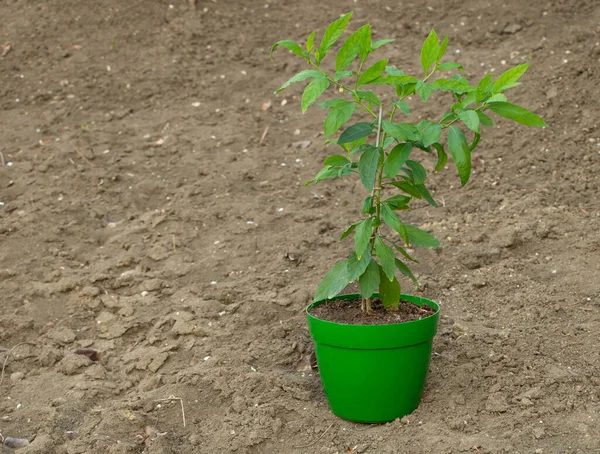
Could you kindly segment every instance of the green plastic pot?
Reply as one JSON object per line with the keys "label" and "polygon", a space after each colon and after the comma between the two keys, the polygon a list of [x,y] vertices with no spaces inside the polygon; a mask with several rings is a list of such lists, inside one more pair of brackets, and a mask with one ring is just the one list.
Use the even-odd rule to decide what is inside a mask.
{"label": "green plastic pot", "polygon": [[[366,423],[381,423],[391,421],[411,413],[418,407],[423,391],[430,361],[433,338],[436,334],[439,315],[439,305],[429,299],[408,295],[401,295],[401,299],[420,305],[425,303],[436,312],[432,315],[420,320],[394,324],[376,325],[344,324],[317,319],[308,312],[327,300],[312,303],[306,309],[310,334],[314,339],[316,356],[323,387],[333,413],[343,419]],[[330,300],[344,300],[361,299],[359,294],[349,294],[336,297]]]}

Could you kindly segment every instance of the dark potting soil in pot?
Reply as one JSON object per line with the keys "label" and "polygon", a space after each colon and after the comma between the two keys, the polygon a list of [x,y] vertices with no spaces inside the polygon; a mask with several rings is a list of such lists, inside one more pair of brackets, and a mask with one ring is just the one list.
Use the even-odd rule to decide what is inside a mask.
{"label": "dark potting soil in pot", "polygon": [[380,299],[373,299],[372,304],[373,314],[367,314],[361,310],[360,299],[355,300],[340,300],[330,301],[310,310],[310,314],[320,319],[337,323],[370,325],[398,323],[417,320],[433,315],[436,312],[430,307],[425,304],[422,306],[406,301],[401,301],[397,310],[386,310]]}

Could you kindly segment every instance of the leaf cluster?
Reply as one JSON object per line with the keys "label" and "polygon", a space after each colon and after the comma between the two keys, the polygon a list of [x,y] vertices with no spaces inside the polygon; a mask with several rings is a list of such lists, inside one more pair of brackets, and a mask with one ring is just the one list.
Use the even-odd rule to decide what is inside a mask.
{"label": "leaf cluster", "polygon": [[[483,129],[494,124],[489,112],[528,126],[543,127],[547,125],[540,117],[525,108],[509,102],[505,93],[517,85],[530,64],[522,64],[506,71],[495,80],[490,73],[473,85],[459,72],[465,69],[458,63],[442,61],[448,47],[448,37],[441,39],[433,29],[421,47],[420,58],[423,73],[418,77],[409,75],[391,64],[388,58],[367,63],[374,51],[395,40],[386,39],[373,42],[370,23],[349,34],[337,51],[334,68],[327,69],[323,63],[345,31],[353,13],[348,13],[328,25],[318,46],[315,41],[316,33],[311,33],[303,46],[291,40],[279,41],[272,46],[271,53],[278,47],[284,47],[305,60],[309,68],[293,76],[278,89],[277,93],[295,83],[309,81],[302,94],[301,107],[303,113],[332,87],[345,96],[330,98],[316,105],[327,111],[324,123],[324,133],[328,138],[342,131],[338,138],[326,141],[339,146],[339,152],[325,159],[323,168],[307,184],[356,174],[369,194],[363,201],[362,210],[364,217],[351,225],[342,234],[341,239],[354,235],[354,250],[348,258],[337,263],[319,284],[314,301],[335,297],[349,282],[358,281],[362,297],[369,300],[377,290],[386,307],[398,306],[400,289],[397,273],[417,282],[407,263],[418,263],[406,249],[410,247],[436,248],[440,244],[431,234],[401,220],[399,215],[415,199],[421,199],[433,206],[438,206],[426,185],[427,171],[418,159],[418,153],[434,154],[437,159],[434,171],[438,172],[445,168],[451,156],[462,186],[468,182],[471,174],[471,155],[477,146]],[[436,118],[410,122],[411,111],[406,99],[414,94],[426,103],[435,92],[450,92],[453,96],[453,104]],[[385,104],[378,95],[380,85],[389,88],[392,98]],[[351,122],[358,115],[359,121]]]}

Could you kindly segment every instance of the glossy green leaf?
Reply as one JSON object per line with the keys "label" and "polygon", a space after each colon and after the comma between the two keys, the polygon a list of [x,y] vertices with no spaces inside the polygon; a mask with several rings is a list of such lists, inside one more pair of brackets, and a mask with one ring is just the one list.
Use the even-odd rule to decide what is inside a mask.
{"label": "glossy green leaf", "polygon": [[439,141],[442,133],[442,129],[441,125],[436,123],[432,123],[425,128],[422,133],[422,140],[424,147],[428,147],[435,143]]}
{"label": "glossy green leaf", "polygon": [[391,281],[385,278],[385,274],[381,273],[380,280],[379,292],[381,301],[386,308],[391,307],[398,307],[400,299],[401,288],[399,283],[395,276]]}
{"label": "glossy green leaf", "polygon": [[314,46],[314,42],[316,33],[313,31],[309,36],[307,39],[305,47],[306,47],[307,52],[309,52],[309,53],[313,50]]}
{"label": "glossy green leaf", "polygon": [[367,39],[366,35],[370,36],[370,24],[365,24],[349,36],[343,44],[336,57],[336,71],[340,71],[351,65],[354,60],[359,54],[359,42]]}
{"label": "glossy green leaf", "polygon": [[408,233],[406,229],[406,225],[401,221],[393,210],[389,205],[384,203],[381,207],[381,216],[385,224],[397,232],[404,242],[408,245],[409,238]]}
{"label": "glossy green leaf", "polygon": [[419,285],[418,281],[412,272],[408,267],[408,266],[398,259],[395,260],[395,265],[401,273],[405,276],[409,277],[415,286]]}
{"label": "glossy green leaf", "polygon": [[382,60],[375,63],[362,73],[358,81],[358,87],[369,83],[379,77],[383,72],[389,60]]}
{"label": "glossy green leaf", "polygon": [[503,94],[501,92],[490,97],[486,100],[486,103],[501,102],[507,102],[507,97]]}
{"label": "glossy green leaf", "polygon": [[319,301],[332,298],[338,294],[347,286],[350,281],[347,274],[347,261],[343,260],[338,262],[324,277],[318,286],[315,296],[314,301]]}
{"label": "glossy green leaf", "polygon": [[332,98],[334,99],[329,99],[321,103],[317,104],[319,107],[326,108],[331,108],[347,104],[352,102],[342,98]]}
{"label": "glossy green leaf", "polygon": [[360,260],[357,257],[355,252],[351,254],[347,261],[347,276],[350,282],[356,281],[365,271],[371,260],[371,255],[367,252]]}
{"label": "glossy green leaf", "polygon": [[359,161],[358,168],[359,176],[362,183],[368,192],[372,191],[375,183],[375,179],[380,161],[381,157],[381,149],[374,147],[376,148],[370,148],[361,154]]}
{"label": "glossy green leaf", "polygon": [[348,77],[353,76],[354,72],[352,71],[337,71],[334,75],[333,81],[337,82],[344,78]]}
{"label": "glossy green leaf", "polygon": [[388,206],[394,210],[396,210],[405,209],[407,205],[410,201],[412,198],[407,196],[399,195],[395,195],[383,201],[383,203],[387,204]]}
{"label": "glossy green leaf", "polygon": [[351,151],[351,154],[354,155],[363,153],[368,150],[372,149],[376,149],[375,145],[371,144],[366,144],[366,143],[358,146]]}
{"label": "glossy green leaf", "polygon": [[295,54],[307,58],[308,54],[304,52],[301,46],[295,42],[291,40],[281,40],[272,45],[270,52],[270,58],[272,59],[273,52],[276,48],[280,46],[286,48]]}
{"label": "glossy green leaf", "polygon": [[347,164],[351,161],[346,157],[342,155],[336,154],[332,155],[325,159],[324,164],[324,166],[342,166]]}
{"label": "glossy green leaf", "polygon": [[409,241],[413,246],[427,248],[434,248],[439,247],[440,244],[438,240],[429,233],[420,229],[413,225],[405,224],[405,228],[406,228],[409,239]]}
{"label": "glossy green leaf", "polygon": [[346,123],[352,116],[356,108],[356,104],[352,102],[348,102],[346,103],[337,105],[330,110],[325,120],[324,125],[324,133],[326,137],[336,133],[340,127]]}
{"label": "glossy green leaf", "polygon": [[369,90],[357,90],[356,93],[360,99],[376,105],[379,106],[381,105],[381,102],[375,93]]}
{"label": "glossy green leaf", "polygon": [[359,122],[347,128],[340,136],[337,142],[339,144],[350,143],[367,136],[373,132],[373,124],[366,122]]}
{"label": "glossy green leaf", "polygon": [[402,101],[392,101],[392,104],[401,110],[404,114],[409,115],[410,115],[410,108],[408,104],[406,102]]}
{"label": "glossy green leaf", "polygon": [[422,47],[421,52],[421,61],[424,74],[427,75],[431,67],[435,64],[438,59],[438,56],[440,52],[440,48],[439,39],[435,31],[432,29],[428,37],[425,41]]}
{"label": "glossy green leaf", "polygon": [[493,87],[492,74],[488,74],[480,81],[476,89],[476,98],[477,102],[481,102],[491,95],[492,87]]}
{"label": "glossy green leaf", "polygon": [[464,110],[458,112],[458,116],[470,130],[479,133],[480,131],[480,123],[478,113],[474,110]]}
{"label": "glossy green leaf", "polygon": [[318,61],[322,60],[326,55],[341,35],[345,29],[353,13],[351,11],[330,24],[327,28],[324,34],[319,47],[319,54]]}
{"label": "glossy green leaf", "polygon": [[453,69],[458,69],[464,71],[464,67],[460,64],[451,62],[445,62],[447,63],[443,63],[438,66],[438,71],[447,71]]}
{"label": "glossy green leaf", "polygon": [[389,155],[386,159],[384,166],[384,172],[387,178],[394,178],[398,173],[405,163],[409,157],[413,146],[409,143],[402,143],[395,146],[391,151]]}
{"label": "glossy green leaf", "polygon": [[355,250],[358,260],[362,258],[369,244],[372,233],[372,229],[373,221],[371,217],[360,222],[357,226],[355,232]]}
{"label": "glossy green leaf", "polygon": [[458,95],[471,92],[477,89],[471,86],[468,82],[461,81],[450,79],[439,79],[430,84],[430,86],[436,89],[443,91],[450,91]]}
{"label": "glossy green leaf", "polygon": [[493,126],[493,122],[489,116],[488,116],[484,113],[480,111],[477,111],[477,114],[479,118],[480,124],[486,126],[490,127]]}
{"label": "glossy green leaf", "polygon": [[359,283],[360,291],[361,295],[365,298],[370,298],[377,290],[379,286],[380,282],[380,268],[378,264],[373,260],[371,260],[368,265],[365,271],[359,278]]}
{"label": "glossy green leaf", "polygon": [[393,280],[395,273],[395,256],[393,250],[388,246],[384,242],[381,237],[377,236],[374,245],[376,254],[379,259],[381,268],[389,280]]}
{"label": "glossy green leaf", "polygon": [[412,180],[415,185],[423,184],[426,179],[426,171],[424,167],[419,162],[412,160],[407,160],[406,165],[412,172]]}
{"label": "glossy green leaf", "polygon": [[395,139],[400,142],[404,142],[410,140],[415,141],[419,140],[420,136],[419,132],[415,126],[409,123],[392,123],[386,120],[382,121],[382,128],[387,134]]}
{"label": "glossy green leaf", "polygon": [[295,75],[282,85],[279,89],[274,92],[278,93],[288,87],[293,83],[300,82],[310,78],[320,78],[324,76],[320,71],[316,70],[304,70],[299,73]]}
{"label": "glossy green leaf", "polygon": [[342,234],[340,238],[340,240],[342,240],[349,236],[356,228],[362,221],[357,221],[348,227]]}
{"label": "glossy green leaf", "polygon": [[302,113],[305,113],[309,106],[317,100],[325,91],[330,85],[330,82],[325,78],[316,78],[308,84],[303,93],[301,105]]}
{"label": "glossy green leaf", "polygon": [[415,263],[420,263],[419,261],[410,256],[404,248],[400,247],[397,243],[393,242],[391,242],[395,249],[406,258],[411,261]]}
{"label": "glossy green leaf", "polygon": [[422,195],[423,199],[427,201],[430,205],[434,207],[438,207],[438,203],[434,200],[429,191],[424,184],[416,184],[415,187],[420,193]]}
{"label": "glossy green leaf", "polygon": [[488,108],[497,114],[508,119],[510,119],[522,124],[535,127],[545,127],[547,125],[539,116],[520,106],[505,102],[497,102],[488,104]]}
{"label": "glossy green leaf", "polygon": [[371,31],[370,24],[366,24],[369,26],[363,28],[360,33],[358,37],[358,48],[361,65],[365,62],[367,58],[371,51],[372,41],[372,36]]}
{"label": "glossy green leaf", "polygon": [[384,40],[379,40],[372,44],[371,49],[371,51],[373,51],[384,45],[391,43],[395,41],[395,39],[382,39]]}
{"label": "glossy green leaf", "polygon": [[439,172],[444,169],[445,166],[448,160],[448,157],[443,147],[440,143],[436,143],[432,146],[437,150],[438,158],[436,165],[434,169],[435,172]]}
{"label": "glossy green leaf", "polygon": [[399,189],[404,192],[416,198],[421,199],[422,197],[421,193],[415,188],[413,184],[407,181],[396,181],[391,183],[391,184]]}
{"label": "glossy green leaf", "polygon": [[[440,45],[436,61],[439,62],[446,52],[449,40],[448,41],[448,36],[445,36]],[[439,71],[439,66],[438,69]]]}
{"label": "glossy green leaf", "polygon": [[493,85],[492,93],[501,93],[506,90],[510,88],[514,87],[518,85],[517,81],[526,71],[530,65],[527,63],[525,63],[512,68],[508,70],[501,75],[499,77]]}
{"label": "glossy green leaf", "polygon": [[314,183],[315,184],[323,180],[338,177],[338,173],[339,169],[330,167],[331,166],[326,166],[318,172],[316,176],[304,185],[307,186]]}
{"label": "glossy green leaf", "polygon": [[427,102],[433,90],[432,86],[424,82],[419,80],[416,84],[416,91],[419,95],[421,98],[423,102]]}
{"label": "glossy green leaf", "polygon": [[363,202],[363,205],[361,211],[362,214],[372,214],[375,210],[374,206],[373,205],[373,197],[371,196],[367,196]]}
{"label": "glossy green leaf", "polygon": [[461,130],[454,126],[450,126],[448,134],[448,146],[458,171],[462,187],[468,182],[471,171],[471,160],[470,151],[464,135]]}

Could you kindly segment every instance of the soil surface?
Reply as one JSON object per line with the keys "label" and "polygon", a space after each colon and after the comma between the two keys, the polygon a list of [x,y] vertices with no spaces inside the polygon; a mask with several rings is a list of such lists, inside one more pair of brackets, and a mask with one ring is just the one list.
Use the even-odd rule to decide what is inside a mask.
{"label": "soil surface", "polygon": [[369,315],[361,309],[361,300],[334,300],[318,306],[309,311],[311,315],[320,319],[339,323],[369,325],[391,324],[419,320],[434,314],[436,312],[426,305],[420,306],[411,302],[401,300],[397,309],[386,310],[380,299],[374,299],[372,302],[372,311]]}
{"label": "soil surface", "polygon": [[[2,0],[0,8],[0,203],[0,347],[12,350],[0,353],[0,433],[33,441],[22,453],[415,453],[600,453],[600,281],[600,127],[600,8],[595,0],[491,1],[477,0],[381,1],[197,0],[149,1]],[[351,28],[370,20],[378,38],[397,38],[386,50],[393,63],[409,73],[419,73],[419,48],[431,27],[450,38],[449,54],[466,67],[470,81],[528,60],[533,64],[510,98],[543,116],[550,128],[532,129],[501,120],[483,138],[475,156],[473,180],[462,190],[452,168],[430,179],[440,209],[417,204],[405,220],[431,232],[443,243],[439,249],[412,251],[421,264],[412,268],[423,285],[415,291],[403,280],[403,289],[440,302],[441,314],[426,391],[420,407],[410,416],[386,425],[359,425],[333,417],[310,363],[312,348],[303,311],[323,274],[353,248],[352,240],[337,242],[342,230],[360,216],[361,184],[336,180],[304,188],[334,148],[321,145],[322,110],[300,115],[301,84],[276,96],[272,92],[303,66],[296,57],[278,48],[275,62],[268,61],[269,45],[283,37],[300,40],[350,9],[356,12]],[[420,115],[434,114],[435,103],[425,108],[414,98],[410,106]],[[96,361],[74,351],[89,348],[102,354]]]}

